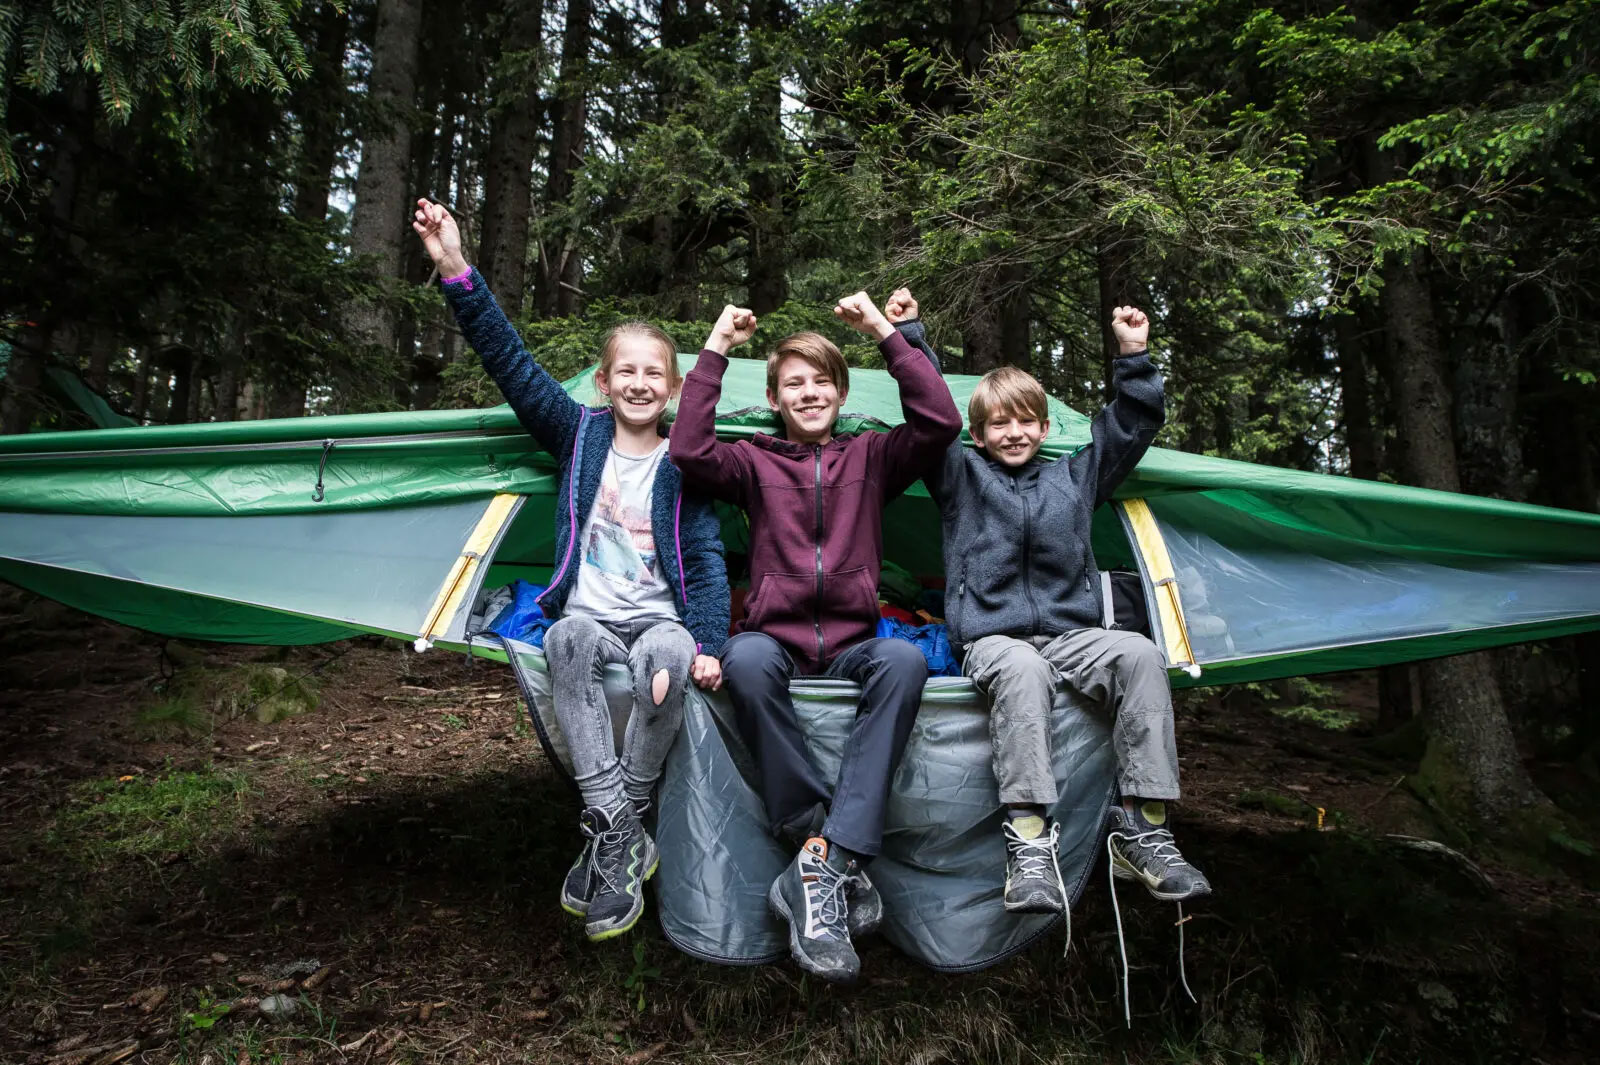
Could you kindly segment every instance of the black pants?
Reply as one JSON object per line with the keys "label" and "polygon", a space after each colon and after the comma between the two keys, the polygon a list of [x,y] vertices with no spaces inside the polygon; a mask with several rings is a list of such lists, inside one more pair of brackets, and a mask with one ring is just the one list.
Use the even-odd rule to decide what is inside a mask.
{"label": "black pants", "polygon": [[776,835],[802,836],[817,832],[823,810],[827,813],[820,832],[830,841],[869,857],[880,853],[889,788],[919,708],[928,667],[919,650],[907,641],[875,638],[846,649],[829,664],[824,675],[854,681],[863,687],[855,721],[845,746],[836,787],[829,789],[808,756],[788,686],[796,671],[793,660],[777,641],[761,632],[734,635],[722,649],[722,670],[742,739],[754,758],[768,818]]}

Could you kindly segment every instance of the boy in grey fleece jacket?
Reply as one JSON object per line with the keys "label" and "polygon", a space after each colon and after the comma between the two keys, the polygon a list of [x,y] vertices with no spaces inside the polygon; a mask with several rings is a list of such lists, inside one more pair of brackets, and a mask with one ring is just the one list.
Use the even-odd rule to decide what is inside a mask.
{"label": "boy in grey fleece jacket", "polygon": [[[1056,676],[1111,713],[1122,800],[1112,811],[1111,845],[1115,875],[1140,881],[1159,900],[1186,900],[1210,894],[1207,879],[1180,855],[1167,824],[1166,802],[1180,798],[1172,706],[1163,657],[1152,641],[1137,633],[1103,629],[1098,573],[1090,543],[1091,517],[1142,457],[1164,420],[1162,379],[1146,353],[1149,319],[1135,307],[1118,307],[1112,317],[1122,354],[1114,362],[1115,397],[1092,421],[1089,445],[1054,462],[1037,457],[1049,425],[1045,391],[1036,379],[1015,367],[1003,367],[984,376],[968,403],[969,429],[977,449],[951,444],[941,467],[924,478],[941,511],[947,575],[945,621],[966,674],[991,702],[991,738],[1000,800],[1007,806],[1005,907],[1012,912],[1060,912],[1067,904],[1054,861],[1056,834],[1046,811],[1058,798],[1049,752],[1049,715]],[[911,293],[901,288],[886,302],[886,317],[937,366],[940,361],[927,344]]]}

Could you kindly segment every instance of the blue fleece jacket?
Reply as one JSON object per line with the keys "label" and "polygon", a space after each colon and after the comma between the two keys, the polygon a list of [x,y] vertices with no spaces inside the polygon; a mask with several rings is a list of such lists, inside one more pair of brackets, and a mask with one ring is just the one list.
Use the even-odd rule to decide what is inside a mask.
{"label": "blue fleece jacket", "polygon": [[[616,427],[611,407],[591,408],[576,401],[533,359],[476,268],[463,277],[446,280],[442,288],[464,335],[526,429],[560,464],[554,570],[551,583],[539,601],[547,616],[559,619],[576,584],[580,559],[580,531],[595,501]],[[704,654],[717,654],[727,637],[730,621],[730,597],[719,521],[708,498],[684,490],[679,470],[669,461],[660,463],[654,484],[651,514],[657,553],[684,624]]]}

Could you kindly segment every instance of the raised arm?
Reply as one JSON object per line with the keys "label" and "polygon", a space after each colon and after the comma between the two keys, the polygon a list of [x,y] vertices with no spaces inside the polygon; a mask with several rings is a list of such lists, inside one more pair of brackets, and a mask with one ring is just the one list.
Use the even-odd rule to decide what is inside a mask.
{"label": "raised arm", "polygon": [[935,365],[904,338],[863,292],[842,299],[834,312],[854,328],[878,340],[888,371],[899,386],[904,421],[873,442],[881,454],[884,473],[884,500],[892,499],[940,465],[949,446],[959,437],[961,418],[948,389]]}
{"label": "raised arm", "polygon": [[1149,324],[1146,314],[1134,307],[1117,307],[1113,313],[1113,328],[1119,340],[1120,354],[1113,364],[1113,398],[1091,421],[1091,444],[1069,460],[1076,468],[1080,478],[1094,481],[1096,506],[1108,500],[1145,453],[1164,422],[1163,379],[1146,352]]}
{"label": "raised arm", "polygon": [[750,464],[739,447],[716,440],[715,411],[727,365],[727,352],[752,338],[758,321],[750,311],[726,305],[699,355],[695,367],[684,378],[678,410],[670,431],[669,456],[688,481],[708,494],[743,505],[747,500],[752,473]]}
{"label": "raised arm", "polygon": [[[935,370],[942,374],[942,360],[927,341],[925,328],[919,317],[919,306],[909,289],[902,287],[891,294],[884,307],[885,317],[902,337],[925,357]],[[924,482],[936,503],[943,507],[947,497],[947,489],[951,488],[964,469],[959,436],[947,447],[942,461],[929,469],[923,476]]]}
{"label": "raised arm", "polygon": [[583,407],[568,395],[559,383],[535,361],[494,298],[481,274],[467,264],[462,254],[459,231],[447,208],[421,199],[412,224],[441,275],[443,291],[463,334],[525,428],[540,444],[561,460],[571,453]]}

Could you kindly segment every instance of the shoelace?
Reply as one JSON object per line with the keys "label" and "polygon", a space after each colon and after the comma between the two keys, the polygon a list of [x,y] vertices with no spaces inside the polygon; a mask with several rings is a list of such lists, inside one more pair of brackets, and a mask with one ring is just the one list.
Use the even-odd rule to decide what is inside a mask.
{"label": "shoelace", "polygon": [[594,867],[596,874],[606,889],[613,893],[621,891],[620,879],[623,875],[626,863],[626,845],[630,832],[626,827],[597,833],[591,838],[594,849]]}
{"label": "shoelace", "polygon": [[[1188,864],[1176,851],[1171,833],[1164,830],[1155,831],[1133,835],[1115,831],[1108,833],[1106,837],[1108,882],[1117,930],[1122,971],[1122,996],[1124,1001],[1125,1025],[1131,1029],[1131,1011],[1129,967],[1114,873],[1114,838],[1138,842],[1151,835],[1165,835],[1166,842],[1150,846],[1172,846],[1177,864]],[[1186,922],[1181,901],[1177,902],[1178,956],[1182,987],[1193,1002],[1198,1002],[1187,982],[1184,952],[1184,926]],[[1156,857],[1166,857],[1157,849]],[[1169,868],[1175,863],[1169,858],[1167,862]]]}
{"label": "shoelace", "polygon": [[[1060,823],[1052,823],[1048,837],[1023,838],[1016,831],[1009,819],[1003,825],[1003,834],[1007,840],[1014,841],[1019,845],[1017,854],[1018,862],[1025,878],[1043,878],[1047,872],[1053,872],[1062,902],[1065,924],[1066,940],[1064,946],[1063,956],[1070,954],[1072,933],[1070,901],[1058,861],[1058,842],[1060,834]],[[1028,853],[1047,850],[1047,854]]]}
{"label": "shoelace", "polygon": [[808,914],[816,913],[815,924],[820,931],[828,933],[836,938],[848,940],[848,902],[846,893],[857,877],[834,869],[823,859],[815,859],[808,864],[816,871],[808,875],[802,867],[802,883]]}

